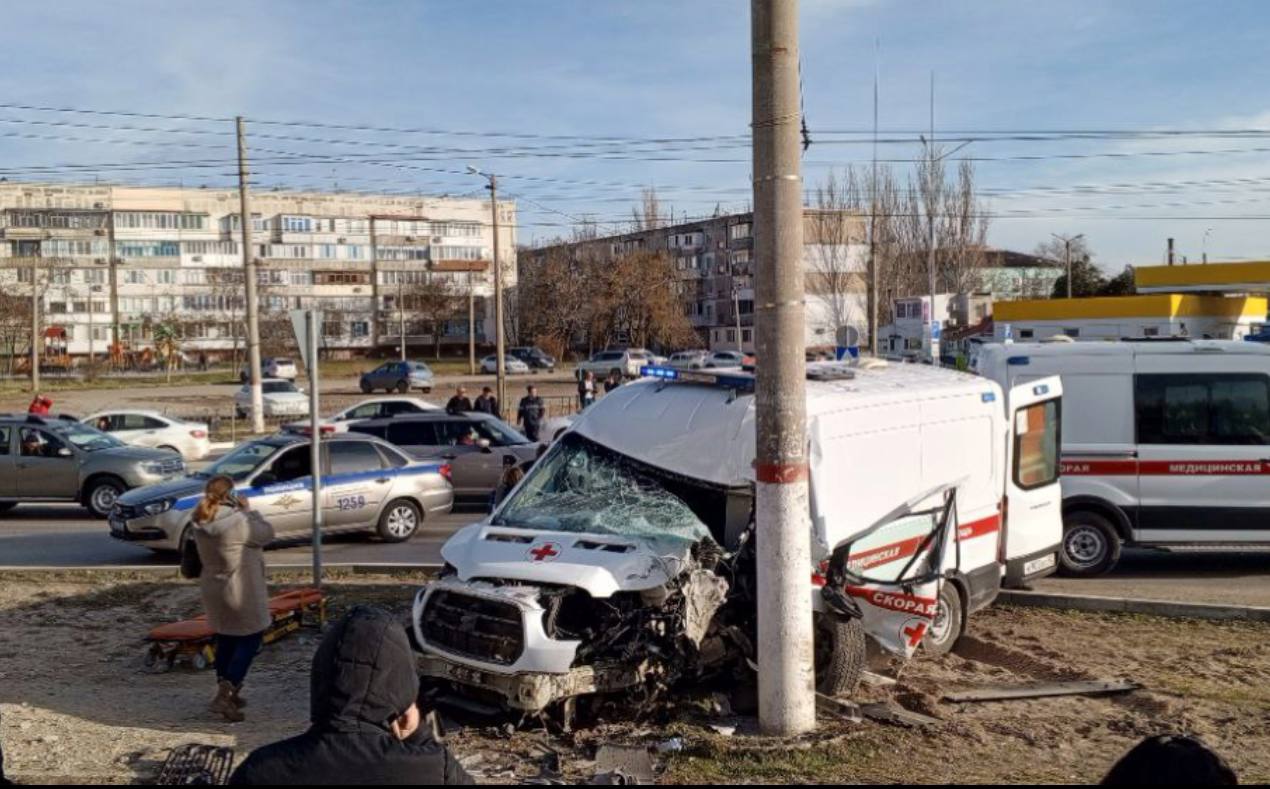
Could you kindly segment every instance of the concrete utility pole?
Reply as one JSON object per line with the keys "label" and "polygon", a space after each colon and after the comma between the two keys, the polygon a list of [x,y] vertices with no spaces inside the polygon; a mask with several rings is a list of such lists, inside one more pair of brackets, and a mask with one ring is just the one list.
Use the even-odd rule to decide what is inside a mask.
{"label": "concrete utility pole", "polygon": [[503,322],[503,297],[502,274],[499,250],[499,225],[497,201],[497,184],[496,175],[483,173],[475,168],[469,167],[469,172],[486,178],[488,182],[487,188],[490,192],[493,241],[492,253],[494,272],[494,305],[496,369],[496,395],[500,412],[506,407],[505,333]]}
{"label": "concrete utility pole", "polygon": [[407,361],[407,340],[404,295],[404,271],[396,271],[397,279],[397,295],[399,319],[400,349],[400,359],[403,363]]}
{"label": "concrete utility pole", "polygon": [[38,279],[39,270],[38,265],[38,258],[33,256],[30,260],[32,293],[31,312],[32,317],[30,359],[32,394],[38,394],[40,387],[40,355],[39,348],[41,336],[40,329],[41,320],[40,315],[40,305],[41,297]]}
{"label": "concrete utility pole", "polygon": [[256,270],[252,253],[252,226],[248,190],[248,174],[246,158],[243,117],[237,116],[236,122],[240,208],[241,243],[244,272],[247,326],[247,351],[251,391],[251,407],[252,431],[258,434],[264,432],[264,423],[259,330],[259,311]]}
{"label": "concrete utility pole", "polygon": [[468,312],[468,325],[469,375],[475,375],[477,370],[476,365],[475,320],[475,301],[473,281],[474,277],[472,268],[469,263],[467,280]]}
{"label": "concrete utility pole", "polygon": [[879,278],[876,256],[877,166],[879,83],[878,46],[875,40],[875,78],[873,88],[873,121],[872,166],[870,189],[870,208],[868,268],[870,280],[868,292],[868,330],[871,354],[876,358],[878,354]]}
{"label": "concrete utility pole", "polygon": [[1051,233],[1052,236],[1064,244],[1065,254],[1066,280],[1066,297],[1070,300],[1073,296],[1073,287],[1072,283],[1073,277],[1071,247],[1074,242],[1083,238],[1083,234],[1078,234],[1074,236],[1062,236],[1057,234]]}
{"label": "concrete utility pole", "polygon": [[112,206],[107,212],[108,277],[109,293],[109,306],[111,313],[111,340],[112,346],[109,350],[113,353],[117,349],[121,350],[120,345],[120,323],[118,295],[118,266],[119,260],[116,256],[115,227]]}
{"label": "concrete utility pole", "polygon": [[758,618],[759,714],[762,731],[768,735],[793,736],[815,728],[812,610],[805,385],[802,189],[800,146],[798,0],[751,0],[752,40],[752,118],[756,284],[756,515]]}

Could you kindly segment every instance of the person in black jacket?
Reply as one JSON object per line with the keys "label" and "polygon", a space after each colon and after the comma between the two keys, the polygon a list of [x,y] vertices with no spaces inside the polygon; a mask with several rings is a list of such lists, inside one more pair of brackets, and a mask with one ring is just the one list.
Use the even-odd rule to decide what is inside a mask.
{"label": "person in black jacket", "polygon": [[498,405],[498,401],[490,387],[486,386],[474,402],[474,407],[475,411],[489,414],[493,416],[500,416]]}
{"label": "person in black jacket", "polygon": [[467,397],[464,387],[460,386],[456,388],[455,395],[451,397],[446,406],[447,413],[452,414],[458,414],[473,411],[473,406],[471,400]]}
{"label": "person in black jacket", "polygon": [[469,784],[473,781],[448,750],[425,732],[416,700],[420,688],[412,653],[404,628],[390,614],[375,607],[357,606],[327,632],[315,654],[311,676],[310,727],[304,734],[256,749],[234,772],[229,783],[240,785],[404,785]]}

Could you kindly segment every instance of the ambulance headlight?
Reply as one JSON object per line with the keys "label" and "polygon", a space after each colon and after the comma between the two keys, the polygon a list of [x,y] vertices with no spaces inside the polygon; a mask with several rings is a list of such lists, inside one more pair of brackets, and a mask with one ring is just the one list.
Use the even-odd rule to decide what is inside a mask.
{"label": "ambulance headlight", "polygon": [[159,515],[171,509],[174,503],[174,499],[167,498],[145,505],[143,509],[149,515]]}

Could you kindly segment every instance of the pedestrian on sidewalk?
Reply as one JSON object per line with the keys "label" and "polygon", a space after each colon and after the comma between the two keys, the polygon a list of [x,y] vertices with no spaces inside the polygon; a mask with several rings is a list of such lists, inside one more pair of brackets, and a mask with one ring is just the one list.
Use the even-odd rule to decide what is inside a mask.
{"label": "pedestrian on sidewalk", "polygon": [[497,398],[493,395],[493,390],[488,386],[483,387],[481,395],[478,396],[474,404],[475,411],[489,414],[496,417],[500,416]]}
{"label": "pedestrian on sidewalk", "polygon": [[525,436],[532,441],[538,441],[541,429],[546,413],[544,401],[537,395],[537,386],[530,384],[527,388],[527,395],[520,400],[517,413],[517,423],[522,426]]}
{"label": "pedestrian on sidewalk", "polygon": [[473,405],[470,399],[466,395],[466,389],[461,385],[456,388],[455,393],[446,404],[446,410],[448,414],[455,415],[473,411]]}
{"label": "pedestrian on sidewalk", "polygon": [[622,385],[622,375],[620,369],[614,368],[609,373],[603,383],[605,392],[607,394],[618,388]]}
{"label": "pedestrian on sidewalk", "polygon": [[474,782],[424,720],[417,703],[420,686],[413,653],[404,628],[388,612],[368,606],[357,606],[329,629],[313,657],[310,685],[310,728],[302,734],[257,749],[231,774],[230,785],[466,785]]}
{"label": "pedestrian on sidewalk", "polygon": [[[195,507],[192,518],[192,534],[197,553],[197,574],[208,623],[215,635],[215,665],[217,691],[209,710],[232,722],[244,720],[241,688],[271,620],[263,548],[274,539],[274,529],[258,512],[251,510],[247,498],[234,494],[234,482],[229,476],[218,475],[207,482],[204,496]],[[183,557],[182,570],[188,573],[187,564]]]}
{"label": "pedestrian on sidewalk", "polygon": [[582,410],[594,402],[596,390],[596,384],[593,372],[588,371],[579,378],[578,387],[579,409]]}

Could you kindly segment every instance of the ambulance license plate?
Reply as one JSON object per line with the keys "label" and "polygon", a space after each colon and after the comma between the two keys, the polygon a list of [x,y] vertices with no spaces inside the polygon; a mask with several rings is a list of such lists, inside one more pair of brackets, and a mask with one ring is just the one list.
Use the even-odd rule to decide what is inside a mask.
{"label": "ambulance license plate", "polygon": [[1023,568],[1023,575],[1028,576],[1041,571],[1054,567],[1056,563],[1056,554],[1049,554],[1049,555],[1035,559],[1026,563]]}

